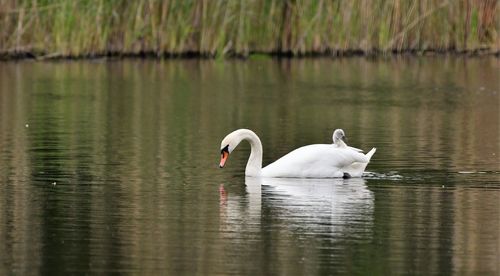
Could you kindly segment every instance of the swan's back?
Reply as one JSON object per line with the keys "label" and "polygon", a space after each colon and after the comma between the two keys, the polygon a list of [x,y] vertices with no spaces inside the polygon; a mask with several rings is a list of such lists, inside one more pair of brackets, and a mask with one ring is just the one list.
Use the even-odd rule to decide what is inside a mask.
{"label": "swan's back", "polygon": [[311,178],[325,178],[342,177],[345,171],[354,177],[360,177],[374,152],[374,148],[367,155],[348,148],[341,148],[325,144],[316,144],[299,148],[284,156],[262,169],[261,175],[265,177],[288,177]]}

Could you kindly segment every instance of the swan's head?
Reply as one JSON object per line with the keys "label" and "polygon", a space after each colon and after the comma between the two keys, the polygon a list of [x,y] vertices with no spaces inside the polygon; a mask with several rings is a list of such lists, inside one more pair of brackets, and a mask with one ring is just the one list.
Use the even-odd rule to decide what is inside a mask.
{"label": "swan's head", "polygon": [[221,145],[221,158],[219,168],[223,168],[227,159],[228,159],[229,155],[236,147],[240,142],[241,141],[241,137],[239,137],[239,133],[235,131],[229,134],[222,140]]}
{"label": "swan's head", "polygon": [[333,134],[333,140],[334,144],[337,144],[341,142],[339,141],[347,141],[347,139],[343,130],[341,129],[336,129]]}
{"label": "swan's head", "polygon": [[230,154],[238,145],[243,139],[249,142],[251,147],[251,151],[246,170],[246,175],[255,175],[259,174],[261,169],[262,163],[262,146],[260,140],[256,134],[252,131],[248,129],[239,129],[234,131],[229,134],[222,140],[220,150],[221,148],[221,153],[220,168],[223,168]]}

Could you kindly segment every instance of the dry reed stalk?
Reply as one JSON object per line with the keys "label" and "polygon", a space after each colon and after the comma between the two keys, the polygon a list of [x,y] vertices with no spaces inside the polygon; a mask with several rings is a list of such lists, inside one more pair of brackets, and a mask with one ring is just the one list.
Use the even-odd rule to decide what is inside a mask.
{"label": "dry reed stalk", "polygon": [[390,0],[340,0],[336,1],[276,0],[246,0],[236,1],[214,0],[141,0],[132,1],[116,0],[4,0],[0,2],[0,52],[31,52],[37,55],[78,56],[90,56],[111,53],[152,53],[158,56],[165,54],[177,55],[190,53],[211,56],[241,55],[246,56],[253,52],[301,55],[312,53],[325,53],[338,54],[350,51],[373,52],[444,50],[454,49],[459,51],[489,48],[498,51],[500,43],[497,0],[461,0],[453,1],[431,0],[412,1]]}

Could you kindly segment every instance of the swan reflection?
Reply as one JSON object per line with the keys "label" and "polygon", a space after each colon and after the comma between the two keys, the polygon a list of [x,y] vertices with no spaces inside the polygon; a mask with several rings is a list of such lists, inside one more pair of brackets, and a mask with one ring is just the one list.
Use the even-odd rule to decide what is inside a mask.
{"label": "swan reflection", "polygon": [[221,197],[221,222],[224,227],[234,233],[240,230],[251,231],[262,231],[260,225],[268,226],[277,223],[286,228],[309,233],[322,233],[335,236],[350,233],[357,235],[370,232],[373,221],[374,194],[368,189],[364,180],[360,178],[344,179],[302,179],[280,178],[263,178],[245,177],[245,192],[235,195],[224,192],[224,197]]}

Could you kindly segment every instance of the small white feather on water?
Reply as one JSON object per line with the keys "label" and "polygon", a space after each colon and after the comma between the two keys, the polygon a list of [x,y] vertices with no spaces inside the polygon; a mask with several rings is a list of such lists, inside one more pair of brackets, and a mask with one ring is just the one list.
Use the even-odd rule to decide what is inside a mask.
{"label": "small white feather on water", "polygon": [[481,171],[458,171],[459,174],[484,174],[487,172]]}

